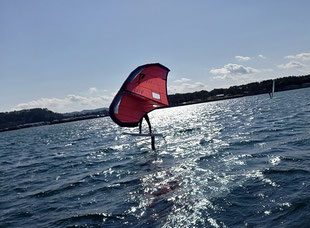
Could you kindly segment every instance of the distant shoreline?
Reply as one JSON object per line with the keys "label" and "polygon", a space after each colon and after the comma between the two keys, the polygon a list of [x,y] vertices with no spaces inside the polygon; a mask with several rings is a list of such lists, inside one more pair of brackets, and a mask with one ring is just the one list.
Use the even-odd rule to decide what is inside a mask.
{"label": "distant shoreline", "polygon": [[[213,99],[201,101],[187,102],[186,102],[182,104],[175,105],[171,105],[167,107],[163,107],[159,109],[162,109],[176,107],[184,106],[189,105],[205,103],[212,102],[220,101],[225,100],[235,99],[244,97],[255,96],[260,95],[267,94],[269,93],[259,93],[257,94],[241,94],[233,96],[221,97],[220,97]],[[292,90],[296,90],[301,89],[310,88],[310,85],[306,87],[294,88],[285,90],[277,91],[277,93],[279,92],[283,92]]]}
{"label": "distant shoreline", "polygon": [[47,121],[30,123],[19,125],[12,127],[1,129],[0,128],[0,132],[3,132],[17,130],[34,127],[42,126],[59,124],[73,122],[84,120],[99,118],[107,117],[110,115],[100,116],[96,116],[91,115],[87,116],[84,116],[72,118],[63,119],[59,120],[54,120],[50,122]]}
{"label": "distant shoreline", "polygon": [[[3,132],[17,130],[33,127],[43,126],[48,125],[52,125],[66,123],[79,121],[98,118],[109,117],[109,115],[89,115],[87,116],[77,117],[73,118],[69,118],[60,120],[56,120],[49,122],[39,122],[26,124],[4,129],[0,129],[0,132]],[[220,97],[216,99],[204,101],[201,101],[189,102],[177,105],[160,108],[161,109],[169,108],[178,107],[189,105],[199,104],[203,103],[214,102],[224,100],[236,99],[239,98],[251,96],[266,94],[267,93],[263,93],[259,94],[253,94],[249,95],[241,94],[235,96],[225,97]],[[308,87],[296,88],[280,91],[277,92],[282,92],[292,90],[294,90],[308,88],[310,87],[309,85]]]}
{"label": "distant shoreline", "polygon": [[[109,116],[108,109],[104,108],[103,109],[91,110],[67,114],[59,114],[46,109],[34,109],[17,111],[6,113],[0,113],[0,132],[16,130],[32,127],[47,125],[51,125],[71,122],[90,119],[105,117]],[[256,82],[238,86],[233,86],[226,89],[215,89],[209,92],[204,90],[190,93],[168,95],[170,106],[164,108],[176,107],[195,104],[218,101],[238,98],[263,94],[268,94],[271,90],[273,80],[267,80],[260,82]],[[310,88],[310,75],[303,76],[291,76],[282,78],[274,79],[276,86],[275,92],[278,92],[306,88]]]}
{"label": "distant shoreline", "polygon": [[190,93],[178,94],[168,95],[169,101],[172,107],[176,106],[209,102],[228,99],[232,99],[246,96],[250,96],[262,94],[267,94],[271,92],[273,81],[275,81],[275,92],[285,91],[289,90],[306,88],[310,87],[310,75],[306,75],[304,76],[291,76],[282,78],[278,78],[273,80],[267,80],[260,82],[255,82],[237,86],[232,86],[226,89],[221,88],[219,89],[215,89],[209,92],[204,90],[196,92]]}

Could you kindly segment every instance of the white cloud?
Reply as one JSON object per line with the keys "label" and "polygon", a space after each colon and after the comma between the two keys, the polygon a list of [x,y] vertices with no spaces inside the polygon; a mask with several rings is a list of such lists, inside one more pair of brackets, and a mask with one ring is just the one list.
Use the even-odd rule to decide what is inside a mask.
{"label": "white cloud", "polygon": [[185,78],[180,78],[182,79],[175,80],[174,83],[185,83],[191,81],[191,79]]}
{"label": "white cloud", "polygon": [[301,54],[291,55],[285,56],[285,58],[290,59],[295,59],[304,60],[302,61],[306,60],[310,60],[310,53],[299,53]]}
{"label": "white cloud", "polygon": [[264,55],[260,54],[257,56],[262,59],[266,59],[266,57]]}
{"label": "white cloud", "polygon": [[182,93],[192,92],[196,91],[207,90],[207,85],[201,82],[192,82],[192,80],[187,78],[182,78],[172,82],[171,85],[168,86],[168,92],[169,94]]}
{"label": "white cloud", "polygon": [[239,61],[247,61],[251,60],[251,58],[246,56],[235,56],[235,60],[236,59]]}
{"label": "white cloud", "polygon": [[93,94],[98,92],[98,89],[95,87],[90,87],[88,90],[89,94]]}
{"label": "white cloud", "polygon": [[305,65],[299,62],[295,61],[291,61],[285,64],[278,65],[279,68],[286,69],[299,69],[305,67]]}
{"label": "white cloud", "polygon": [[236,76],[248,75],[259,72],[260,71],[254,68],[248,67],[241,65],[229,63],[230,64],[228,64],[221,68],[215,69],[210,70],[210,73],[215,75],[217,76],[216,78],[224,79],[230,77],[230,78],[234,78]]}
{"label": "white cloud", "polygon": [[19,104],[13,109],[16,110],[36,108],[46,108],[53,111],[62,113],[66,112],[79,111],[86,109],[92,109],[106,107],[108,106],[112,99],[112,96],[102,96],[90,97],[75,95],[67,95],[66,97],[62,99],[56,98],[43,98],[36,100],[24,103]]}
{"label": "white cloud", "polygon": [[48,108],[53,107],[53,110],[59,110],[60,108],[70,104],[70,103],[69,99],[48,98],[47,98],[41,98],[41,99],[28,102],[19,104],[13,109],[17,110],[35,108]]}

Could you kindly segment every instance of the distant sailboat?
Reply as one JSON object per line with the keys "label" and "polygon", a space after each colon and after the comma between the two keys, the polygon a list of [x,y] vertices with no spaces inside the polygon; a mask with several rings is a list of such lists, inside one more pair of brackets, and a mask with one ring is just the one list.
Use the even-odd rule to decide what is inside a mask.
{"label": "distant sailboat", "polygon": [[274,95],[275,89],[275,81],[273,78],[272,85],[272,89],[270,93],[269,91],[270,98],[272,99]]}

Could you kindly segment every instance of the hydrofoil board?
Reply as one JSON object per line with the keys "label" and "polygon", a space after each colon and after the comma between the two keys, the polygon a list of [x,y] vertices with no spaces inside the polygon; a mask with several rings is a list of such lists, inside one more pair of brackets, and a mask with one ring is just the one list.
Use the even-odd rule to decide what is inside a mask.
{"label": "hydrofoil board", "polygon": [[140,133],[130,133],[124,132],[121,134],[125,135],[129,135],[137,137],[163,137],[163,134],[158,134],[154,133],[156,134],[152,133],[154,134]]}

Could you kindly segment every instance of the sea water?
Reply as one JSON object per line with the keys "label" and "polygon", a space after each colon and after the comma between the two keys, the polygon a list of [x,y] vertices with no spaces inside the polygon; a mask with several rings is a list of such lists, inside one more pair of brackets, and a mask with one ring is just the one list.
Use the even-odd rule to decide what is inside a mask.
{"label": "sea water", "polygon": [[164,138],[156,138],[156,152],[150,149],[150,139],[145,137],[139,138],[121,134],[123,132],[135,132],[139,130],[120,128],[108,117],[49,126],[44,126],[0,133],[0,227],[206,227],[309,227],[310,221],[310,88],[276,93],[272,100],[268,94],[200,104],[156,110],[149,114],[154,131],[164,134]]}

